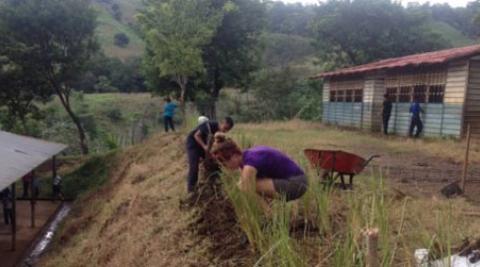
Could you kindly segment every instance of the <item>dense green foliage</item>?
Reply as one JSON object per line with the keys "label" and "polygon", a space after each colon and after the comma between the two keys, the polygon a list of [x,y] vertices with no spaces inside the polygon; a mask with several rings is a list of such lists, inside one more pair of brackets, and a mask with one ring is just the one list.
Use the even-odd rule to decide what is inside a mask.
{"label": "dense green foliage", "polygon": [[[98,49],[94,33],[96,25],[96,15],[87,0],[52,0],[38,1],[34,0],[14,1],[4,1],[0,9],[0,35],[8,36],[7,41],[0,45],[6,47],[4,57],[9,58],[11,65],[15,65],[21,68],[34,70],[30,72],[23,72],[24,77],[19,78],[23,80],[34,79],[51,90],[60,99],[63,106],[77,127],[79,138],[79,144],[83,153],[88,154],[88,147],[86,140],[85,131],[80,120],[73,110],[70,104],[70,95],[73,89],[74,82],[79,79],[86,68],[90,56]],[[22,51],[18,53],[11,53],[7,51],[18,51],[19,47]],[[29,60],[20,60],[24,58]]]}
{"label": "dense green foliage", "polygon": [[451,46],[448,42],[421,25],[425,24],[425,16],[408,13],[400,4],[396,4],[388,0],[373,1],[369,0],[357,0],[355,1],[330,1],[317,9],[317,17],[314,24],[314,30],[316,38],[316,46],[320,60],[328,63],[334,67],[345,65],[357,65],[380,59],[440,49]]}
{"label": "dense green foliage", "polygon": [[[189,1],[150,1],[146,9],[154,12],[150,14],[145,10],[139,18],[144,28],[147,45],[144,68],[150,89],[165,91],[165,87],[160,85],[167,83],[158,77],[172,76],[173,80],[182,87],[182,93],[187,94],[187,87],[196,90],[186,95],[178,94],[182,100],[186,97],[194,98],[196,93],[206,95],[211,99],[211,104],[218,98],[220,90],[226,86],[236,86],[241,87],[248,79],[249,74],[259,66],[258,42],[263,23],[263,6],[258,0],[247,0],[217,1],[207,0],[188,4]],[[176,16],[167,15],[173,11],[165,9],[167,5],[177,5]],[[214,104],[207,110],[210,116],[215,117]],[[195,15],[185,16],[194,10]],[[162,23],[162,15],[166,22]],[[169,38],[169,33],[175,33]]]}
{"label": "dense green foliage", "polygon": [[141,58],[128,58],[123,61],[117,58],[113,58],[107,57],[103,54],[96,54],[88,63],[89,66],[88,70],[84,73],[82,78],[77,80],[74,85],[74,89],[88,93],[121,92],[142,92],[146,91],[143,75],[141,73]]}
{"label": "dense green foliage", "polygon": [[147,65],[153,67],[161,77],[169,77],[176,82],[180,90],[180,100],[183,107],[188,82],[190,77],[196,76],[205,72],[204,65],[202,58],[202,48],[209,43],[214,34],[223,15],[224,11],[228,12],[228,6],[223,6],[221,11],[214,10],[208,1],[196,0],[164,0],[160,1],[149,1],[147,7],[138,16],[144,35],[149,53],[146,58]]}

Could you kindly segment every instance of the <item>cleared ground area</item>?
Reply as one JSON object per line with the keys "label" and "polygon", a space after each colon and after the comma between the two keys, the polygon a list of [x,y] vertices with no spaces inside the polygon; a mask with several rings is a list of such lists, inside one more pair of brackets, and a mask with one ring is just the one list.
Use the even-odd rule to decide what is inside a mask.
{"label": "cleared ground area", "polygon": [[0,226],[0,258],[1,266],[9,267],[14,265],[30,247],[32,243],[40,233],[44,226],[54,214],[60,204],[59,202],[43,201],[37,201],[35,217],[36,228],[31,228],[30,205],[30,201],[17,201],[17,236],[16,251],[11,251],[11,226],[3,224],[3,212],[2,214]]}

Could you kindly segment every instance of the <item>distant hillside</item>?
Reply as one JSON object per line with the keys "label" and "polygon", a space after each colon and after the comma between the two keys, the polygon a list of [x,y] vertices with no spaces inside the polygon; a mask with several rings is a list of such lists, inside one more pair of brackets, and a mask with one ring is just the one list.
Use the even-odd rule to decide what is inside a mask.
{"label": "distant hillside", "polygon": [[445,40],[449,41],[452,45],[452,46],[457,47],[466,46],[474,44],[476,41],[468,37],[460,31],[456,29],[448,24],[444,22],[438,21],[433,21],[433,20],[426,25],[426,26],[432,30],[433,32],[438,34],[442,36]]}
{"label": "distant hillside", "polygon": [[[94,7],[99,12],[98,17],[98,24],[97,33],[100,44],[106,55],[123,59],[130,57],[140,57],[143,53],[144,45],[143,41],[133,29],[134,17],[136,11],[141,5],[140,1],[134,0],[95,0]],[[114,44],[114,36],[118,33],[123,33],[129,37],[129,44],[123,48]],[[117,5],[120,16],[116,19],[114,15],[114,5]]]}

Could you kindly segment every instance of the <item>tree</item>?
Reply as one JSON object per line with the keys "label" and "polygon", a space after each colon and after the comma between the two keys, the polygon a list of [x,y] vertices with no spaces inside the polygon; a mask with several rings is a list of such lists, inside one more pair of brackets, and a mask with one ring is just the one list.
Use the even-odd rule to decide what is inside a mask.
{"label": "tree", "polygon": [[180,89],[180,102],[183,111],[189,79],[205,72],[204,64],[202,58],[202,48],[209,43],[211,39],[214,35],[223,12],[217,12],[211,8],[210,4],[205,0],[151,0],[147,2],[147,7],[137,16],[145,38],[148,52],[147,57],[148,65],[158,71],[160,77],[171,77]]}
{"label": "tree", "polygon": [[[0,39],[3,46],[0,46],[0,107],[6,107],[7,111],[7,115],[2,123],[4,128],[11,131],[15,128],[17,121],[21,123],[22,129],[20,133],[24,134],[28,134],[28,130],[26,124],[27,115],[39,113],[34,101],[47,101],[50,95],[50,91],[41,80],[38,79],[38,73],[27,64],[18,65],[15,61],[25,62],[28,58],[22,57],[24,51],[24,47],[17,47],[13,49],[7,49],[11,47],[4,45],[9,42],[3,35]],[[6,56],[8,53],[9,57]]]}
{"label": "tree", "polygon": [[317,17],[314,24],[315,44],[320,58],[324,64],[331,68],[347,65],[354,65],[366,63],[375,60],[434,50],[451,46],[450,44],[425,26],[426,15],[408,14],[400,4],[393,3],[389,0],[332,0],[318,6]]}
{"label": "tree", "polygon": [[206,72],[201,85],[211,97],[209,115],[212,119],[216,117],[216,112],[215,103],[218,99],[221,90],[226,86],[246,88],[250,80],[251,74],[260,67],[261,55],[260,36],[264,28],[265,22],[265,6],[258,0],[211,0],[213,7],[217,10],[230,3],[232,7],[229,12],[225,14],[217,30],[215,35],[203,50],[203,60],[205,64]]}
{"label": "tree", "polygon": [[113,17],[118,21],[121,21],[122,19],[122,10],[121,10],[119,5],[116,3],[114,3],[111,7]]}
{"label": "tree", "polygon": [[[6,44],[0,44],[0,46],[5,45],[12,49],[16,47],[25,47],[23,54],[28,60],[14,62],[22,66],[35,70],[30,74],[35,75],[54,92],[78,129],[79,141],[82,153],[87,154],[88,148],[85,131],[81,121],[75,113],[71,106],[70,99],[74,81],[85,72],[90,55],[98,49],[95,36],[96,20],[96,14],[87,0],[5,0],[0,9],[0,35],[8,36],[10,42]],[[21,78],[26,80],[29,73]]]}

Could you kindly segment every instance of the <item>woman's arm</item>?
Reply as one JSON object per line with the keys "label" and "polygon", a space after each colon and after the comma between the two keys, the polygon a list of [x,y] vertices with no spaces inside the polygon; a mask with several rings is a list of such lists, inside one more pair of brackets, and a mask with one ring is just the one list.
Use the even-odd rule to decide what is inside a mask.
{"label": "woman's arm", "polygon": [[246,165],[242,170],[240,179],[238,185],[241,191],[246,192],[250,192],[255,193],[256,191],[256,177],[257,171],[254,167]]}

